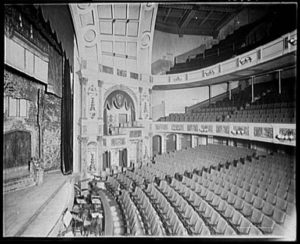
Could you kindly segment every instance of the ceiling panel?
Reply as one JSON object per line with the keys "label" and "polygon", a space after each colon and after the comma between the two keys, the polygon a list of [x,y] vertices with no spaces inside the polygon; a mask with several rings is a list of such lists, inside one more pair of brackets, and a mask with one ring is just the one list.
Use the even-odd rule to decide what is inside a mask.
{"label": "ceiling panel", "polygon": [[112,6],[110,5],[98,5],[97,8],[98,13],[98,17],[101,19],[112,19]]}
{"label": "ceiling panel", "polygon": [[116,41],[115,44],[114,48],[114,52],[117,54],[121,54],[125,55],[126,53],[126,45],[125,41]]}
{"label": "ceiling panel", "polygon": [[112,21],[99,21],[99,26],[101,35],[102,34],[107,34],[111,35],[113,34]]}
{"label": "ceiling panel", "polygon": [[109,55],[105,55],[105,53],[102,58],[102,65],[113,67],[114,65],[114,57]]}
{"label": "ceiling panel", "polygon": [[127,45],[127,55],[132,57],[136,57],[137,55],[137,42],[128,42]]}
{"label": "ceiling panel", "polygon": [[102,52],[106,52],[113,53],[113,42],[111,41],[101,41],[101,48]]}
{"label": "ceiling panel", "polygon": [[114,14],[113,18],[116,19],[126,19],[127,17],[127,4],[115,4],[114,7]]}
{"label": "ceiling panel", "polygon": [[127,24],[128,31],[127,35],[129,36],[136,37],[138,36],[138,30],[139,24],[140,23],[136,22],[129,21]]}
{"label": "ceiling panel", "polygon": [[140,4],[129,4],[129,14],[128,19],[133,19],[137,20],[139,19],[140,11]]}
{"label": "ceiling panel", "polygon": [[124,21],[117,21],[119,20],[115,21],[113,26],[114,28],[114,35],[118,35],[125,36],[126,34],[126,22]]}

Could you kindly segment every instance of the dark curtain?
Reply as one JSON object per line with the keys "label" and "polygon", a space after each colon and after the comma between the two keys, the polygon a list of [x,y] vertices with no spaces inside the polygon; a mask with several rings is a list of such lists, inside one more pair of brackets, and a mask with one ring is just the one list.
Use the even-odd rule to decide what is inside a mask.
{"label": "dark curtain", "polygon": [[70,73],[70,69],[69,62],[64,55],[65,62],[64,63],[63,77],[62,94],[62,109],[61,124],[62,122],[61,131],[61,144],[62,150],[61,148],[62,156],[62,170],[63,174],[67,175],[72,173],[73,169],[73,146],[72,148],[73,142],[73,124],[72,117],[73,119],[72,97],[71,88]]}

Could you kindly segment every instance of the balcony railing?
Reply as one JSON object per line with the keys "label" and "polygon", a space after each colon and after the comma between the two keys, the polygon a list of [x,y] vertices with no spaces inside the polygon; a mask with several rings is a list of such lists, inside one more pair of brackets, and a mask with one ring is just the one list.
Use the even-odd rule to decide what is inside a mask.
{"label": "balcony railing", "polygon": [[199,135],[218,136],[223,137],[245,139],[250,140],[267,142],[277,144],[281,144],[285,145],[296,146],[296,124],[280,124],[258,123],[250,123],[228,122],[153,122],[153,134],[170,133],[178,133]]}

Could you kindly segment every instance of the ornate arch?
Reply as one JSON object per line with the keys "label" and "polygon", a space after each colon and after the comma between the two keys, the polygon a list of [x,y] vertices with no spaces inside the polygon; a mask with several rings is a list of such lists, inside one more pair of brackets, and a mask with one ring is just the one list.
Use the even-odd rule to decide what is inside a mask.
{"label": "ornate arch", "polygon": [[113,92],[117,90],[120,90],[125,92],[132,98],[136,112],[137,115],[138,105],[138,100],[136,95],[131,89],[126,86],[122,85],[116,85],[111,87],[104,93],[104,95],[103,100],[105,105],[105,102],[108,96]]}
{"label": "ornate arch", "polygon": [[122,85],[116,85],[114,86],[109,88],[105,93],[103,98],[104,104],[102,105],[103,107],[103,117],[104,123],[103,132],[106,136],[109,133],[108,122],[107,114],[111,107],[121,108],[121,107],[125,106],[126,110],[130,109],[131,113],[131,117],[130,121],[134,122],[136,120],[138,112],[137,109],[138,109],[137,102],[137,98],[133,91],[127,87]]}

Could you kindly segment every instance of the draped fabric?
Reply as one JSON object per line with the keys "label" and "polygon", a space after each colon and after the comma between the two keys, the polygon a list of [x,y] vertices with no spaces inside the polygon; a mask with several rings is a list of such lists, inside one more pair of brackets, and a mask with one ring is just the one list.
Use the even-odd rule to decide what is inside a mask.
{"label": "draped fabric", "polygon": [[125,92],[121,90],[117,90],[113,92],[106,98],[106,100],[104,104],[104,110],[103,114],[104,124],[104,135],[108,135],[108,125],[107,110],[112,108],[113,106],[118,109],[122,108],[124,106],[126,110],[130,110],[131,112],[131,121],[135,121],[135,110],[134,103],[131,97]]}
{"label": "draped fabric", "polygon": [[40,7],[45,21],[49,21],[51,28],[53,33],[55,33],[59,42],[61,42],[63,49],[66,53],[66,55],[69,60],[71,68],[73,67],[73,63],[74,41],[74,35],[75,31],[74,30],[73,23],[68,4],[33,4],[38,9]]}
{"label": "draped fabric", "polygon": [[69,61],[65,58],[63,77],[64,77],[63,81],[62,92],[63,93],[62,100],[62,104],[61,127],[61,137],[62,169],[63,174],[71,174],[73,170],[73,116],[72,95],[71,91],[70,70]]}

